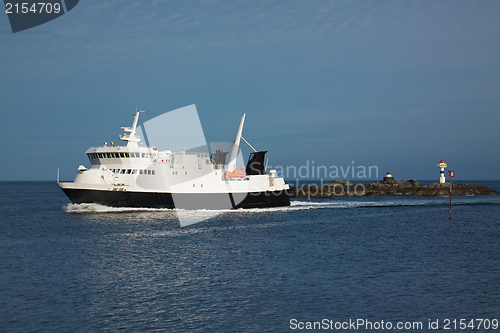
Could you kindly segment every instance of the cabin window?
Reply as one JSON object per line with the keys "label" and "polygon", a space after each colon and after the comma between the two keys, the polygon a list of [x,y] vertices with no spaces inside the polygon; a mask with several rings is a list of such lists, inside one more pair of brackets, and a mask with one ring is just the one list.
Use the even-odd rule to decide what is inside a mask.
{"label": "cabin window", "polygon": [[119,153],[120,157],[121,158],[125,158],[125,157],[124,153]]}
{"label": "cabin window", "polygon": [[125,171],[125,169],[121,169],[120,172],[120,174],[125,174],[126,169]]}
{"label": "cabin window", "polygon": [[133,169],[132,172],[132,174],[137,174],[137,169]]}
{"label": "cabin window", "polygon": [[103,156],[100,152],[98,155],[99,158],[102,158]]}
{"label": "cabin window", "polygon": [[127,158],[131,158],[130,157],[129,153],[125,153],[125,157]]}
{"label": "cabin window", "polygon": [[155,175],[155,170],[152,170],[152,175]]}
{"label": "cabin window", "polygon": [[127,169],[126,172],[126,174],[131,174],[132,169],[131,171],[131,169]]}
{"label": "cabin window", "polygon": [[185,176],[186,175],[189,173],[185,172]]}

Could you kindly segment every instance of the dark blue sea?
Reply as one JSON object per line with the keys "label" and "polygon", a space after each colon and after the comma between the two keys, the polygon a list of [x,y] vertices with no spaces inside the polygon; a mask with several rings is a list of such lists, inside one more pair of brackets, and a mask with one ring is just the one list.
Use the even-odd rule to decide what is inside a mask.
{"label": "dark blue sea", "polygon": [[[169,210],[137,210],[115,209],[94,205],[74,206],[53,182],[0,182],[0,332],[365,332],[487,332],[500,330],[500,196],[453,196],[452,216],[449,220],[449,197],[371,197],[310,200],[292,200],[292,206],[284,208],[224,211],[212,217],[209,212],[180,212]],[[207,220],[181,227],[177,218],[177,213],[196,218],[206,216]],[[500,181],[475,183],[499,190]]]}

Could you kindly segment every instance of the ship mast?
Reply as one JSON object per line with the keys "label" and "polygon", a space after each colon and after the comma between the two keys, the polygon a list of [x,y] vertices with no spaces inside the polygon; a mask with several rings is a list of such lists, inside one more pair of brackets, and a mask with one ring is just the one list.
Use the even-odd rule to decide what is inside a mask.
{"label": "ship mast", "polygon": [[136,132],[136,129],[140,113],[145,112],[141,110],[140,110],[135,113],[133,122],[132,127],[121,127],[124,131],[130,133],[128,134],[125,133],[119,136],[120,140],[125,141],[127,141],[127,147],[138,147],[137,143],[140,141],[140,137],[135,136]]}
{"label": "ship mast", "polygon": [[227,170],[231,171],[236,169],[236,161],[239,149],[240,142],[242,135],[242,131],[245,118],[245,113],[244,113],[241,119],[238,131],[236,137],[236,138],[232,147],[232,151],[230,156],[228,165]]}

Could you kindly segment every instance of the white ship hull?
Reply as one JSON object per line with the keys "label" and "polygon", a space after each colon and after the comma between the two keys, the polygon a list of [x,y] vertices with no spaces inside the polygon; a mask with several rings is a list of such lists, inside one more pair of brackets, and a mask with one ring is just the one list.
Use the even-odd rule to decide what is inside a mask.
{"label": "white ship hull", "polygon": [[86,189],[79,187],[67,186],[68,183],[60,183],[60,186],[73,203],[94,203],[114,207],[136,207],[159,208],[203,209],[218,210],[222,209],[255,208],[289,206],[290,202],[288,194],[284,190],[276,191],[241,193],[186,193],[173,195],[167,192],[159,192],[143,191],[139,192]]}

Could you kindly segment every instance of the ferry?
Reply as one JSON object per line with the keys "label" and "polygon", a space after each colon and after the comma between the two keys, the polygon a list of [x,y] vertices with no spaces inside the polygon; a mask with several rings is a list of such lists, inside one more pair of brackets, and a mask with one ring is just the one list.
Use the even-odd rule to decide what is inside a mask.
{"label": "ferry", "polygon": [[288,193],[289,186],[273,169],[267,173],[265,159],[266,151],[257,151],[250,146],[255,151],[250,154],[246,167],[236,168],[236,162],[241,143],[243,127],[246,115],[242,116],[234,142],[228,151],[217,150],[212,154],[199,152],[162,150],[142,143],[140,135],[136,135],[139,117],[143,110],[135,113],[132,127],[122,127],[124,133],[118,137],[127,145],[116,146],[112,143],[90,148],[85,152],[92,167],[79,166],[77,174],[73,182],[60,182],[56,183],[74,204],[93,203],[114,207],[131,207],[183,209],[208,209],[212,210],[290,206],[290,199]]}

